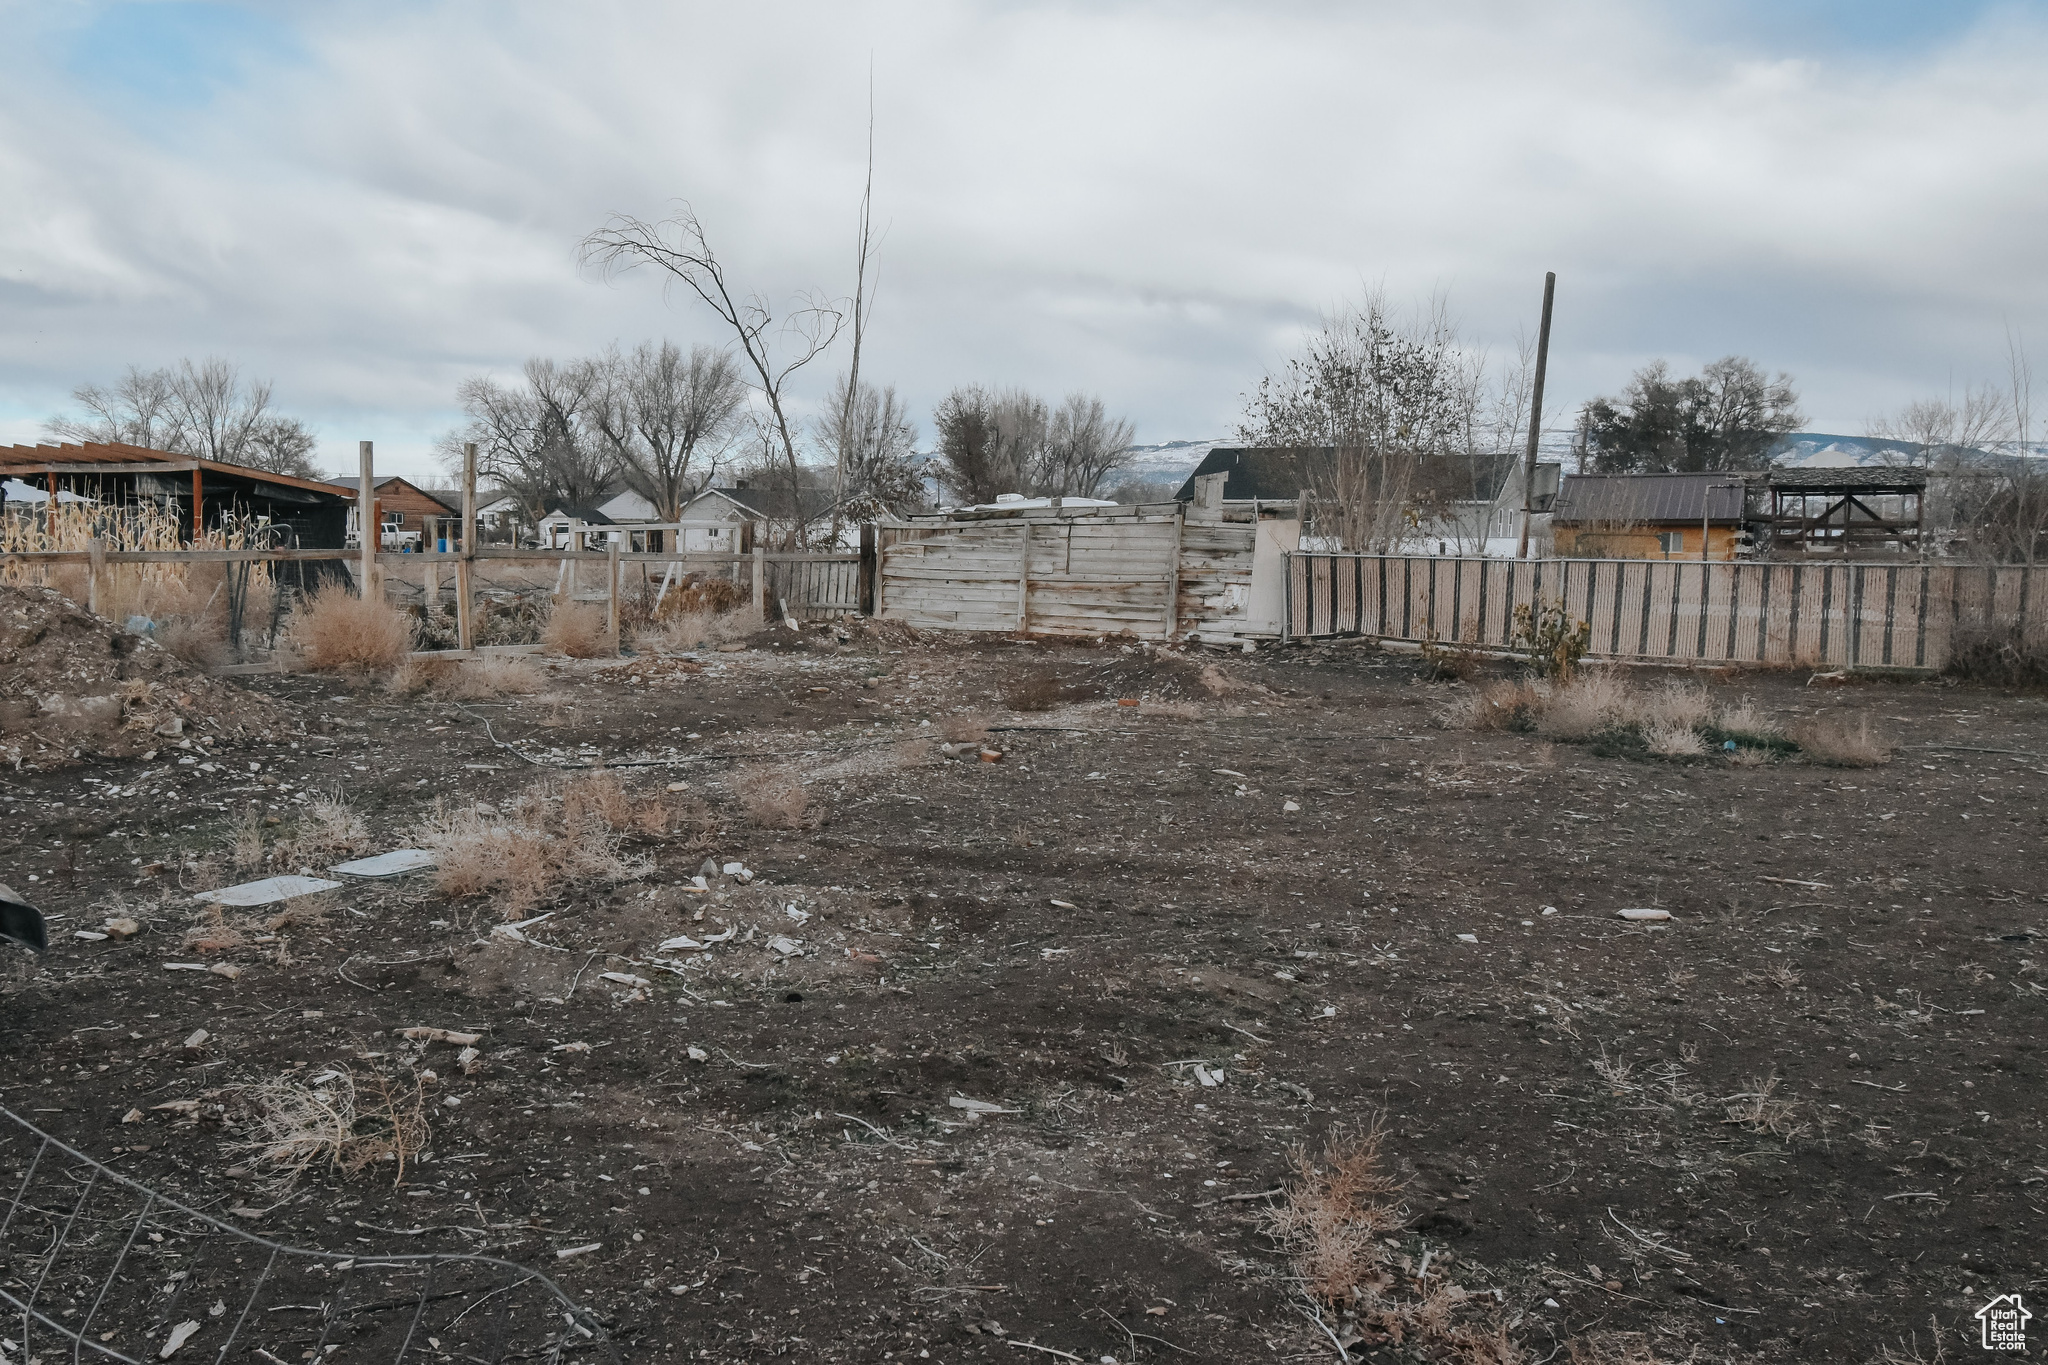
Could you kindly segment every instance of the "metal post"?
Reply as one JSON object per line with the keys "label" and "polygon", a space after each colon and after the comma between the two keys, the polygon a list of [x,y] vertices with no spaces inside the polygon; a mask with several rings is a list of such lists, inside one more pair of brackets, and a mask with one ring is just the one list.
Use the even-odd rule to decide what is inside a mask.
{"label": "metal post", "polygon": [[1555,272],[1546,272],[1543,300],[1539,328],[1539,335],[1524,470],[1524,504],[1517,558],[1528,558],[1534,493],[1533,488],[1540,439],[1542,402],[1547,366],[1547,354],[1551,325],[1555,280]]}
{"label": "metal post", "polygon": [[375,517],[373,442],[362,440],[359,444],[359,476],[358,499],[359,553],[358,586],[360,595],[367,600],[371,596],[375,586],[377,533]]}
{"label": "metal post", "polygon": [[876,615],[877,546],[878,530],[873,520],[861,523],[859,533],[859,555],[857,599],[859,612],[866,615]]}
{"label": "metal post", "polygon": [[458,648],[465,651],[474,649],[473,584],[474,539],[476,520],[476,447],[474,443],[464,443],[462,517],[459,541],[461,557],[457,565]]}

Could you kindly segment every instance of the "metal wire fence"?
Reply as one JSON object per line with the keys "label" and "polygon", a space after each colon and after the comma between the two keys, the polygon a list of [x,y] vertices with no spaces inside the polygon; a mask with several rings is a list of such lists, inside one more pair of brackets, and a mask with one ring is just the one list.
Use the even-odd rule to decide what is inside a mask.
{"label": "metal wire fence", "polygon": [[252,1360],[278,1365],[327,1360],[401,1362],[440,1359],[508,1365],[513,1362],[624,1361],[604,1324],[539,1271],[482,1255],[335,1253],[291,1247],[247,1232],[135,1182],[0,1107],[0,1299],[8,1318],[0,1327],[0,1360],[144,1363],[173,1357]]}

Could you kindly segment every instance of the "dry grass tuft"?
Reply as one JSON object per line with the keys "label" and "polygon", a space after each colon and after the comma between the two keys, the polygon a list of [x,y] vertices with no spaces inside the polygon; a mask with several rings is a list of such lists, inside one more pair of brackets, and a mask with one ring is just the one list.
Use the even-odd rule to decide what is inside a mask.
{"label": "dry grass tuft", "polygon": [[670,610],[665,602],[663,614],[653,623],[635,631],[635,642],[641,647],[667,653],[688,652],[742,641],[762,628],[760,613],[750,604],[742,604],[733,609]]}
{"label": "dry grass tuft", "polygon": [[217,904],[208,904],[195,913],[194,921],[187,929],[182,939],[185,948],[201,952],[226,952],[246,946],[247,938],[242,928],[227,919],[223,907]]}
{"label": "dry grass tuft", "polygon": [[1680,721],[1661,718],[1644,722],[1640,727],[1645,746],[1650,753],[1667,758],[1703,757],[1707,751],[1706,741],[1691,725]]}
{"label": "dry grass tuft", "polygon": [[286,633],[286,641],[304,667],[317,671],[378,672],[401,665],[414,645],[414,626],[403,614],[380,598],[364,598],[340,588],[330,587],[308,597],[294,615]]}
{"label": "dry grass tuft", "polygon": [[555,604],[541,630],[540,643],[549,651],[575,658],[594,658],[607,656],[611,653],[606,611],[594,603],[564,602]]}
{"label": "dry grass tuft", "polygon": [[1799,1118],[1799,1105],[1776,1096],[1781,1079],[1773,1072],[1765,1076],[1753,1078],[1746,1083],[1748,1089],[1726,1098],[1726,1122],[1738,1125],[1753,1133],[1773,1135],[1787,1141],[1805,1135],[1809,1126]]}
{"label": "dry grass tuft", "polygon": [[370,835],[366,822],[349,804],[338,786],[332,793],[309,801],[293,834],[276,844],[271,856],[278,865],[286,868],[317,867],[365,852],[370,847]]}
{"label": "dry grass tuft", "polygon": [[1552,686],[1544,696],[1536,732],[1550,738],[1582,741],[1625,721],[1633,712],[1634,690],[1624,679],[1609,671],[1586,669],[1575,672],[1568,681]]}
{"label": "dry grass tuft", "polygon": [[231,862],[236,869],[245,871],[261,867],[265,858],[262,834],[262,816],[257,808],[251,807],[236,824],[231,845]]}
{"label": "dry grass tuft", "polygon": [[233,1147],[267,1169],[278,1189],[289,1189],[308,1171],[324,1166],[352,1176],[374,1163],[396,1162],[395,1184],[402,1181],[406,1164],[426,1148],[430,1137],[423,1086],[416,1077],[400,1083],[375,1072],[362,1087],[353,1072],[345,1068],[322,1085],[290,1077],[243,1088],[241,1096],[254,1112],[247,1135]]}
{"label": "dry grass tuft", "polygon": [[1398,1200],[1403,1185],[1384,1170],[1384,1123],[1377,1117],[1361,1125],[1333,1128],[1319,1158],[1313,1159],[1300,1147],[1290,1153],[1297,1180],[1284,1201],[1267,1214],[1267,1230],[1279,1242],[1293,1250],[1297,1270],[1316,1299],[1334,1308],[1348,1308],[1367,1298],[1377,1298],[1392,1284],[1384,1238],[1405,1226],[1408,1217]]}
{"label": "dry grass tuft", "polygon": [[1739,703],[1721,708],[1715,720],[1716,727],[1740,742],[1745,739],[1774,740],[1782,737],[1782,728],[1776,720],[1765,713],[1752,701],[1745,699]]}
{"label": "dry grass tuft", "polygon": [[809,800],[800,778],[789,769],[764,765],[754,765],[737,771],[732,780],[742,808],[750,822],[762,828],[787,830],[804,827],[809,810]]}
{"label": "dry grass tuft", "polygon": [[1636,696],[1631,707],[1632,719],[1647,732],[1653,727],[1694,729],[1705,724],[1712,716],[1713,708],[1705,688],[1695,683],[1669,682],[1659,688],[1645,689]]}
{"label": "dry grass tuft", "polygon": [[1889,762],[1893,751],[1887,739],[1873,733],[1868,715],[1858,714],[1853,721],[1840,716],[1823,716],[1797,728],[1792,736],[1801,751],[1815,762],[1837,767],[1864,767],[1879,766]]}
{"label": "dry grass tuft", "polygon": [[481,805],[451,810],[438,800],[433,813],[409,833],[414,844],[436,855],[435,883],[442,894],[455,898],[491,894],[503,896],[506,919],[520,918],[532,905],[568,886],[586,882],[627,880],[650,871],[650,861],[621,853],[618,834],[601,815],[599,801],[586,789],[571,800],[564,798],[571,785],[560,790],[543,783],[497,807]]}
{"label": "dry grass tuft", "polygon": [[1532,728],[1543,709],[1544,697],[1542,690],[1532,683],[1520,681],[1497,681],[1464,694],[1444,710],[1443,723],[1481,731],[1524,730]]}
{"label": "dry grass tuft", "polygon": [[488,655],[473,659],[455,660],[409,659],[396,670],[386,686],[395,694],[411,696],[427,693],[454,700],[483,700],[505,695],[529,695],[540,690],[543,675],[533,663],[516,656]]}

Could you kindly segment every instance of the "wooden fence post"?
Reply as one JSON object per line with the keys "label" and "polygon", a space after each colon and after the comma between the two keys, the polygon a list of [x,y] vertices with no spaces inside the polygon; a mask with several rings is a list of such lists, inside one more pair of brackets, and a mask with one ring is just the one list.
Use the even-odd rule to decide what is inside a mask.
{"label": "wooden fence post", "polygon": [[607,628],[613,656],[617,656],[621,651],[620,571],[621,539],[608,534],[607,541]]}
{"label": "wooden fence post", "polygon": [[765,626],[769,619],[769,590],[766,573],[765,546],[761,537],[757,535],[754,539],[752,555],[753,593],[761,620]]}
{"label": "wooden fence post", "polygon": [[1029,564],[1031,545],[1031,524],[1027,521],[1020,521],[1021,533],[1018,572],[1019,576],[1016,631],[1021,635],[1029,635]]}
{"label": "wooden fence post", "polygon": [[1186,510],[1185,504],[1176,503],[1166,576],[1167,594],[1164,636],[1169,641],[1176,635],[1178,620],[1177,614],[1183,527]]}
{"label": "wooden fence post", "polygon": [[474,649],[473,586],[474,539],[476,520],[476,447],[474,443],[464,443],[463,452],[462,520],[460,530],[460,559],[456,567],[457,592],[458,648],[467,651]]}
{"label": "wooden fence post", "polygon": [[[439,604],[440,579],[438,562],[430,558],[423,563],[423,600],[426,611],[430,614]],[[429,554],[438,552],[440,518],[430,515],[423,518],[423,532],[422,553]]]}
{"label": "wooden fence post", "polygon": [[860,558],[858,570],[857,608],[860,613],[871,616],[876,615],[877,545],[877,527],[873,521],[861,523],[859,534],[859,550]]}
{"label": "wooden fence post", "polygon": [[106,598],[102,582],[106,570],[105,553],[105,540],[95,535],[89,543],[88,611],[95,615],[102,615],[106,604]]}
{"label": "wooden fence post", "polygon": [[359,442],[358,522],[359,526],[359,594],[367,601],[376,589],[376,554],[379,537],[375,517],[373,442],[367,440]]}

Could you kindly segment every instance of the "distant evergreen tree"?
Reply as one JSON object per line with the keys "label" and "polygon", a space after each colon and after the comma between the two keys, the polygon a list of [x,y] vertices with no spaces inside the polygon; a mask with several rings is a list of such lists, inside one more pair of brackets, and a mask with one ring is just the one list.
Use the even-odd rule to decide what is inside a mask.
{"label": "distant evergreen tree", "polygon": [[1582,468],[1591,473],[1712,472],[1763,468],[1774,441],[1803,424],[1790,374],[1781,372],[1773,379],[1746,357],[1729,356],[1706,365],[1698,377],[1674,380],[1661,359],[1636,372],[1621,398],[1595,398],[1582,409],[1579,431]]}

